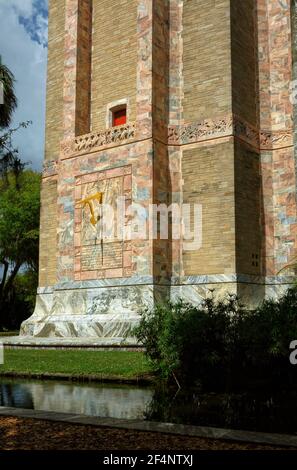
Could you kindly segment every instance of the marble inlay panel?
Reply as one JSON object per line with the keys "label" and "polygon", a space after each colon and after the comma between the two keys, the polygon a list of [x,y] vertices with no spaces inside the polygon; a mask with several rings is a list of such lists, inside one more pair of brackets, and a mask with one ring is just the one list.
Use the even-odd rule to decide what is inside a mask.
{"label": "marble inlay panel", "polygon": [[117,220],[118,201],[122,198],[131,201],[132,186],[131,165],[109,169],[76,177],[75,202],[75,234],[74,239],[76,256],[75,261],[75,281],[81,281],[99,279],[129,277],[133,274],[131,267],[132,245],[117,238],[118,231]]}

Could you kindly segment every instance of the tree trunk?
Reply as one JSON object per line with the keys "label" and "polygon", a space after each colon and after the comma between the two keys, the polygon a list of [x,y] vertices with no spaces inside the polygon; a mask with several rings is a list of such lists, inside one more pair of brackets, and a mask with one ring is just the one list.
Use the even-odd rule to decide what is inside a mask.
{"label": "tree trunk", "polygon": [[12,287],[14,280],[19,271],[20,268],[22,264],[23,263],[17,262],[10,275],[8,278],[7,282],[5,284],[2,293],[3,291],[3,295],[2,296],[4,300],[7,296],[9,292]]}
{"label": "tree trunk", "polygon": [[1,260],[1,264],[5,265],[4,266],[3,276],[0,285],[0,303],[1,301],[3,292],[6,281],[7,276],[9,267],[9,263],[5,260]]}
{"label": "tree trunk", "polygon": [[22,264],[23,263],[16,263],[11,273],[7,280],[7,276],[9,265],[4,264],[5,268],[4,271],[5,277],[4,275],[1,283],[0,298],[0,327],[3,320],[5,314],[4,309],[5,302],[13,285],[13,282]]}

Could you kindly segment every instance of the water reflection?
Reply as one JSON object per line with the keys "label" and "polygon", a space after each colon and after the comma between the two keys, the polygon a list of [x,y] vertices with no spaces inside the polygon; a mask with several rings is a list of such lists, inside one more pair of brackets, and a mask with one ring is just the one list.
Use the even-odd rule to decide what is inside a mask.
{"label": "water reflection", "polygon": [[5,406],[59,412],[74,413],[93,416],[126,419],[141,419],[195,425],[293,434],[297,433],[297,395],[296,391],[271,394],[267,392],[239,393],[201,393],[194,389],[183,390],[176,394],[176,390],[172,390],[165,387],[148,388],[142,387],[89,384],[49,381],[31,381],[9,380],[2,378],[0,382],[0,406]]}
{"label": "water reflection", "polygon": [[143,419],[146,410],[152,399],[153,391],[148,388],[105,386],[94,384],[90,385],[66,383],[46,382],[10,382],[0,383],[0,405],[14,407],[50,411],[81,414],[93,416],[108,417],[124,419]]}
{"label": "water reflection", "polygon": [[29,390],[28,392],[25,387],[19,384],[5,383],[0,383],[0,405],[2,406],[20,408],[30,409],[34,409],[33,401],[32,399],[32,395]]}
{"label": "water reflection", "polygon": [[265,391],[234,393],[199,393],[195,390],[183,390],[177,394],[169,393],[168,389],[161,389],[156,390],[153,398],[146,412],[146,419],[157,421],[171,422],[183,424],[255,431],[297,434],[297,391],[288,391],[273,393]]}

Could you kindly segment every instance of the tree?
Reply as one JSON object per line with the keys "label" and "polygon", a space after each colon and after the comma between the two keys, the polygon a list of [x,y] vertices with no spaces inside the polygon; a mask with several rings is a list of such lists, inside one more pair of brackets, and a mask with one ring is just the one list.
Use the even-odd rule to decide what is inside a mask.
{"label": "tree", "polygon": [[17,106],[17,99],[15,93],[14,87],[15,79],[13,73],[8,69],[9,68],[2,63],[0,55],[0,82],[2,82],[3,89],[4,93],[4,104],[0,104],[0,128],[4,128],[8,127],[11,123],[13,113]]}
{"label": "tree", "polygon": [[[11,123],[13,113],[17,105],[17,101],[14,90],[15,79],[12,73],[6,66],[2,64],[0,55],[0,84],[3,88],[4,94],[4,104],[0,104],[0,154],[0,264],[3,268],[0,278],[0,325],[18,323],[21,317],[32,303],[32,299],[28,300],[30,296],[30,289],[34,287],[37,276],[39,228],[40,188],[40,175],[30,170],[25,170],[27,164],[21,161],[18,150],[13,145],[12,138],[15,132],[21,127],[26,128],[31,121],[20,123],[16,129],[7,129]],[[25,266],[26,271],[20,269]]]}
{"label": "tree", "polygon": [[20,123],[18,127],[13,129],[9,129],[0,136],[0,178],[2,178],[2,184],[5,184],[6,188],[8,185],[8,175],[11,170],[14,174],[16,179],[16,185],[18,188],[18,178],[28,163],[23,163],[20,159],[18,149],[13,148],[12,138],[13,134],[21,128],[27,128],[31,121],[29,121]]}
{"label": "tree", "polygon": [[4,267],[2,279],[0,286],[0,312],[3,313],[4,306],[8,299],[13,286],[14,281],[22,266],[26,266],[36,272],[38,268],[39,219],[40,203],[40,175],[32,170],[22,170],[17,175],[11,170],[6,177],[0,179],[0,262]]}
{"label": "tree", "polygon": [[0,134],[0,177],[4,178],[7,187],[8,185],[8,174],[10,170],[14,172],[18,186],[18,177],[26,165],[22,163],[18,155],[18,149],[13,147],[12,138],[13,134],[21,128],[26,128],[32,122],[30,121],[20,123],[18,127],[13,129],[5,130],[11,123],[13,113],[17,105],[17,100],[14,91],[14,84],[15,80],[13,74],[6,66],[2,64],[0,55],[0,83],[2,84],[4,91],[4,103],[0,105],[0,130],[2,130],[2,134]]}

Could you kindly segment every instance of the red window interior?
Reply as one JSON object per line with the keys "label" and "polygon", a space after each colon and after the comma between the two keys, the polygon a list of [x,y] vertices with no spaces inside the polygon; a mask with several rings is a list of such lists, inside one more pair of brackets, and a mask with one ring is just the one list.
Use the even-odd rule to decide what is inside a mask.
{"label": "red window interior", "polygon": [[127,112],[126,108],[124,108],[113,112],[113,126],[117,126],[126,124],[127,120]]}

